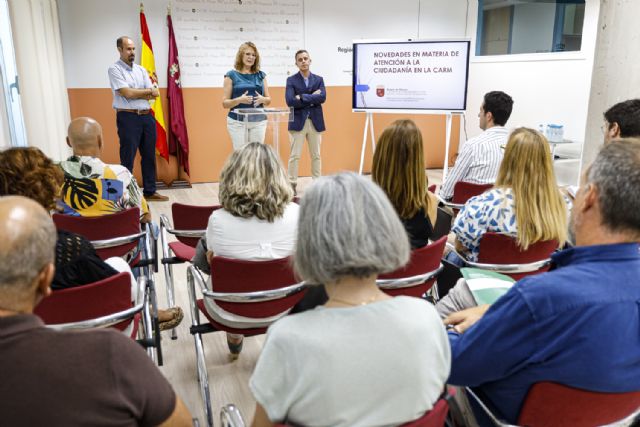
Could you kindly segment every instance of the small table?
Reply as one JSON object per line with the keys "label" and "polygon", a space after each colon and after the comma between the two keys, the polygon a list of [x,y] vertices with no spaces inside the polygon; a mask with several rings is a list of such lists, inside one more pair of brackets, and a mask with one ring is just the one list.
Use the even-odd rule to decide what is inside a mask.
{"label": "small table", "polygon": [[575,143],[573,142],[575,141],[564,139],[561,141],[548,141],[548,142],[551,147],[551,151],[552,159],[555,160],[555,153],[556,147],[559,145]]}

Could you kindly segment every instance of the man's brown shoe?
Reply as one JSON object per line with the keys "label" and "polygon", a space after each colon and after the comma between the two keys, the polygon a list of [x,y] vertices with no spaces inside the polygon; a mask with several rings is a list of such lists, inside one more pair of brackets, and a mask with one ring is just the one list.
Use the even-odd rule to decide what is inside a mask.
{"label": "man's brown shoe", "polygon": [[157,192],[147,196],[144,196],[147,201],[168,201],[169,199],[169,197],[162,195]]}

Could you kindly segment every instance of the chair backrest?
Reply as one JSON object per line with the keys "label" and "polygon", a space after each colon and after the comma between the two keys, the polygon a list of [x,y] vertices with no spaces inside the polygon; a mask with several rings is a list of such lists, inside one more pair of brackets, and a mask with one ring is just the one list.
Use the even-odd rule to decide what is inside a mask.
{"label": "chair backrest", "polygon": [[423,416],[413,421],[401,425],[400,427],[443,427],[445,424],[445,420],[449,411],[449,403],[447,398],[440,398],[434,405],[432,409],[424,414]]}
{"label": "chair backrest", "polygon": [[[212,288],[214,292],[225,292],[242,293],[278,289],[298,283],[294,275],[290,260],[290,258],[286,258],[262,261],[247,261],[214,256],[210,264]],[[272,316],[283,312],[294,306],[302,297],[305,292],[300,292],[286,297],[274,300],[251,303],[243,303],[216,301],[216,304],[225,310],[245,317],[260,318]]]}
{"label": "chair backrest", "polygon": [[[172,221],[175,230],[205,230],[207,227],[209,218],[212,212],[223,207],[219,205],[207,206],[197,206],[178,203],[173,203],[171,207],[172,211]],[[175,236],[179,241],[187,245],[195,248],[198,242],[199,238]]]}
{"label": "chair backrest", "polygon": [[437,215],[436,222],[433,227],[432,239],[438,239],[449,234],[451,230],[452,224],[453,215],[446,209],[442,207],[438,206],[437,209]]}
{"label": "chair backrest", "polygon": [[[436,402],[431,410],[427,411],[424,415],[417,419],[400,425],[400,427],[443,427],[445,424],[445,420],[449,411],[449,403],[448,401],[449,397],[445,398],[443,397]],[[287,424],[274,424],[274,427],[287,427]]]}
{"label": "chair backrest", "polygon": [[462,181],[458,181],[454,186],[454,190],[452,200],[453,203],[458,204],[464,204],[471,198],[480,194],[493,187],[493,184],[480,184]]}
{"label": "chair backrest", "polygon": [[[438,240],[430,244],[412,251],[409,263],[404,267],[392,272],[380,275],[378,279],[398,279],[421,275],[435,270],[439,268],[441,259],[443,255],[447,237],[443,236]],[[405,295],[409,296],[420,297],[432,287],[436,279],[435,277],[431,279],[411,287],[396,289],[383,289],[384,292],[392,296]]]}
{"label": "chair backrest", "polygon": [[[478,263],[499,264],[525,264],[543,260],[549,258],[554,251],[558,248],[558,243],[556,240],[542,241],[537,242],[529,246],[525,252],[518,245],[515,238],[501,233],[487,232],[482,237],[480,243],[478,259]],[[507,274],[516,280],[528,275],[537,274],[548,270],[550,266],[548,265],[535,271],[525,273]]]}
{"label": "chair backrest", "polygon": [[[93,217],[86,217],[58,214],[54,214],[52,218],[57,228],[81,235],[91,241],[105,240],[117,237],[129,236],[140,233],[140,212],[138,208],[132,208],[116,213]],[[98,249],[96,251],[99,257],[104,260],[115,256],[120,257],[124,257],[136,248],[138,241],[108,248]]]}
{"label": "chair backrest", "polygon": [[533,385],[527,395],[518,419],[518,425],[532,427],[568,427],[579,426],[583,427],[607,425],[626,418],[640,409],[640,391],[621,393],[608,393],[588,391],[550,382],[541,382]]}
{"label": "chair backrest", "polygon": [[[130,274],[125,271],[97,282],[85,285],[55,291],[48,297],[42,300],[34,309],[34,313],[40,317],[45,324],[51,325],[78,322],[93,319],[123,311],[132,307],[131,294],[131,281]],[[114,325],[117,329],[124,330],[131,320]]]}

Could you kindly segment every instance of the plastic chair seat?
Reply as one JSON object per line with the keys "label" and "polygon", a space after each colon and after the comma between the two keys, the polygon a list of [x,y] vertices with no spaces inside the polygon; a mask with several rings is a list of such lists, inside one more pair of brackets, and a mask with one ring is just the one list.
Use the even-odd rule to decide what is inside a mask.
{"label": "plastic chair seat", "polygon": [[179,241],[175,241],[168,244],[169,248],[173,251],[175,257],[184,262],[189,262],[194,257],[196,252],[195,248],[183,243]]}

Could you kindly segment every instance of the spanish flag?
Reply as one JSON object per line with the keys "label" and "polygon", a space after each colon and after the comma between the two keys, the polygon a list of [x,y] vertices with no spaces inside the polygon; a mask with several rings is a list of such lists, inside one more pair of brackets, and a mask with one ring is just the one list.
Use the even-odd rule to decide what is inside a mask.
{"label": "spanish flag", "polygon": [[[140,7],[140,20],[142,45],[141,62],[141,66],[147,70],[151,81],[154,87],[158,88],[158,81],[155,69],[155,62],[152,45],[146,20],[143,4],[141,2]],[[167,141],[167,135],[165,121],[160,96],[152,104],[152,113],[156,121],[156,153],[169,161],[169,153]]]}

